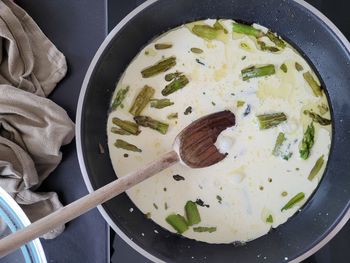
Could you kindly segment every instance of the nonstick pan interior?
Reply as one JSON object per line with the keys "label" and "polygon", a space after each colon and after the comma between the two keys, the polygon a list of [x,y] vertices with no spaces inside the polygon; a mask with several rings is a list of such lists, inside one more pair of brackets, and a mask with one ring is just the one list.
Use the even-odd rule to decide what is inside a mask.
{"label": "nonstick pan interior", "polygon": [[[77,140],[80,165],[89,190],[96,189],[112,181],[116,178],[110,161],[107,148],[106,125],[109,104],[117,80],[133,58],[146,43],[164,31],[187,22],[207,18],[226,18],[259,23],[275,31],[297,48],[314,67],[320,78],[328,96],[332,108],[333,128],[333,138],[331,152],[325,174],[317,190],[301,211],[285,223],[264,236],[241,246],[230,244],[208,244],[180,237],[161,228],[143,215],[133,204],[125,193],[104,204],[100,209],[106,219],[114,229],[118,233],[130,244],[141,253],[155,261],[178,262],[282,262],[298,258],[314,247],[334,230],[349,210],[350,202],[350,88],[350,61],[349,44],[329,22],[313,10],[305,7],[305,3],[288,0],[271,0],[267,1],[255,0],[224,0],[220,1],[210,0],[150,0],[141,6],[120,23],[110,34],[97,53],[86,76],[80,98],[77,119]],[[104,147],[105,153],[101,154],[99,150],[99,143]]]}

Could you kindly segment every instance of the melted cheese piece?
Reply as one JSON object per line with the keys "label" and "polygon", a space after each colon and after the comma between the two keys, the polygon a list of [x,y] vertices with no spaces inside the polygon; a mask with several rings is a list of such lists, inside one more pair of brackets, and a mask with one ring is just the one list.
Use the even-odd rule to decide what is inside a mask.
{"label": "melted cheese piece", "polygon": [[[322,155],[327,162],[331,140],[331,128],[315,124],[315,143],[307,161],[300,158],[298,148],[310,118],[301,113],[312,104],[317,112],[317,105],[322,102],[328,105],[325,96],[318,98],[314,96],[311,89],[294,66],[295,61],[301,64],[305,71],[312,70],[305,60],[289,44],[282,52],[274,53],[260,51],[251,37],[236,34],[232,36],[232,20],[225,20],[221,23],[230,31],[225,42],[214,40],[209,42],[192,34],[188,26],[182,26],[165,33],[145,47],[128,66],[117,87],[131,86],[129,92],[123,103],[125,107],[112,112],[109,117],[107,130],[110,155],[115,172],[119,178],[143,166],[171,149],[174,138],[186,126],[201,116],[215,112],[228,109],[235,113],[237,125],[226,130],[218,137],[217,145],[229,155],[218,164],[202,169],[191,169],[181,164],[175,165],[127,191],[130,198],[143,213],[150,213],[151,219],[171,232],[176,232],[164,219],[171,213],[184,214],[184,206],[187,201],[200,199],[211,207],[198,207],[202,221],[198,226],[218,227],[214,233],[195,233],[192,228],[182,234],[186,237],[210,243],[229,243],[235,241],[245,242],[259,237],[267,233],[270,229],[286,222],[306,201],[316,188],[326,165],[322,169],[313,181],[307,179],[310,171],[318,158]],[[165,57],[173,56],[177,57],[177,65],[166,73],[178,71],[185,73],[190,81],[188,85],[167,97],[176,104],[162,109],[152,108],[148,105],[141,114],[169,123],[168,133],[163,135],[151,129],[141,127],[142,132],[137,136],[121,136],[110,132],[113,116],[132,121],[132,116],[128,111],[135,97],[144,85],[149,85],[156,90],[154,98],[163,98],[160,91],[168,84],[164,79],[164,74],[144,79],[139,72]],[[274,64],[276,69],[276,75],[243,81],[240,74],[242,69],[252,65],[263,65]],[[256,115],[283,111],[287,115],[288,121],[274,128],[261,131],[258,126]],[[286,137],[286,151],[292,152],[291,158],[287,161],[272,154],[278,132],[284,132]],[[123,139],[141,148],[143,153],[128,152],[113,146],[116,139]],[[281,212],[281,208],[295,195],[300,192],[305,192],[305,199],[290,209]],[[154,50],[154,43],[173,43],[173,48],[162,50]],[[205,51],[200,54],[190,52],[191,47],[197,47]],[[178,119],[168,120],[167,114],[178,112]],[[287,74],[279,69],[283,62],[289,67]],[[185,180],[175,181],[172,176],[176,174],[183,176]],[[183,114],[188,105],[192,107],[192,113],[188,115]],[[266,219],[271,214],[273,218],[273,224],[267,223]],[[243,107],[236,107],[237,101],[245,101]],[[215,21],[206,19],[205,23],[212,25]],[[248,104],[251,112],[244,117]],[[249,49],[240,47],[242,42],[248,45]],[[287,196],[282,196],[281,192],[288,192]],[[128,153],[128,158],[123,157],[124,153]],[[218,202],[218,195],[223,200]],[[205,65],[197,63],[197,59]],[[328,112],[324,117],[330,117]]]}

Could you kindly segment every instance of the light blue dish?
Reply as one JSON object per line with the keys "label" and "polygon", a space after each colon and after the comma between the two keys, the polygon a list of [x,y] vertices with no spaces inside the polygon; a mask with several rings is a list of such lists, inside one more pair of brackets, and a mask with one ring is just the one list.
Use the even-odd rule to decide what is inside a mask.
{"label": "light blue dish", "polygon": [[[30,222],[28,218],[23,211],[10,195],[2,188],[0,186],[0,217],[2,222],[5,222],[6,226],[5,230],[0,230],[0,239],[8,235],[21,229],[30,224]],[[5,262],[18,263],[46,263],[47,261],[41,244],[39,239],[35,239],[10,254],[0,259],[1,263]]]}

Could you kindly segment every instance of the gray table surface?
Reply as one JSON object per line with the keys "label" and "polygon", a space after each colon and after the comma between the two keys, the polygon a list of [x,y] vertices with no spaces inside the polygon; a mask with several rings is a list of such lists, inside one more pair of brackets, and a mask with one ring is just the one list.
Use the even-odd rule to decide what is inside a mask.
{"label": "gray table surface", "polygon": [[[15,2],[26,10],[33,18],[42,30],[57,47],[65,54],[68,64],[68,72],[66,76],[49,97],[67,111],[72,120],[75,120],[76,108],[81,85],[87,69],[94,54],[106,35],[106,1],[84,0],[19,0]],[[43,240],[42,243],[48,262],[81,263],[109,262],[109,234],[108,227],[97,209],[93,210],[67,224],[66,229],[60,236],[53,240]],[[45,181],[39,190],[57,192],[63,204],[67,204],[88,193],[81,175],[76,154],[75,140],[70,145],[63,147],[63,161],[55,171]]]}
{"label": "gray table surface", "polygon": [[[108,30],[112,29],[124,16],[145,0],[38,0],[34,1],[26,0],[15,1],[26,10],[34,19],[43,31],[60,50],[66,55],[69,68],[67,75],[50,97],[55,102],[67,110],[70,117],[74,120],[79,92],[87,68],[94,54],[106,35]],[[54,240],[42,241],[48,262],[87,262],[108,262],[109,246],[108,227],[96,209],[95,209],[69,223],[64,233]],[[63,161],[44,183],[39,190],[46,191],[56,191],[65,205],[88,193],[79,170],[74,141],[70,144],[63,148]],[[350,229],[350,223],[327,245],[319,252],[305,261],[309,263],[348,262],[350,255],[349,247]],[[323,0],[308,0],[314,5],[331,18],[349,38],[350,36],[350,17],[347,13],[348,8],[342,7],[346,2],[342,0],[327,1]],[[117,236],[114,241],[114,248],[115,252],[112,258],[113,263],[128,263],[149,262],[131,248]]]}

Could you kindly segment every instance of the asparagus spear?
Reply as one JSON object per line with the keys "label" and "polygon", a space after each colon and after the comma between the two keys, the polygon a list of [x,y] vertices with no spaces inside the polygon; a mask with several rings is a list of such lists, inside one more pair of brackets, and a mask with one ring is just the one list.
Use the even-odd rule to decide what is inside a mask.
{"label": "asparagus spear", "polygon": [[311,124],[309,124],[304,134],[301,144],[299,148],[300,157],[305,160],[309,157],[311,149],[314,143],[314,135],[315,131],[313,123],[311,121]]}
{"label": "asparagus spear", "polygon": [[171,225],[179,234],[181,234],[187,230],[188,230],[188,226],[184,217],[178,214],[172,214],[166,217],[166,219],[167,223]]}
{"label": "asparagus spear", "polygon": [[298,72],[299,70],[299,72],[303,70],[303,69],[302,65],[297,62],[295,62],[295,67]]}
{"label": "asparagus spear", "polygon": [[113,124],[114,124],[120,127],[121,129],[134,135],[138,135],[140,132],[138,125],[135,123],[130,121],[122,120],[116,117],[115,116],[112,120]]}
{"label": "asparagus spear", "polygon": [[311,88],[313,92],[316,97],[319,97],[323,95],[321,86],[319,85],[318,84],[310,72],[310,71],[307,72],[302,75]]}
{"label": "asparagus spear", "polygon": [[288,69],[285,63],[283,63],[280,67],[281,70],[285,73],[287,73]]}
{"label": "asparagus spear", "polygon": [[170,106],[174,104],[174,102],[172,102],[168,99],[151,99],[151,107],[159,109],[163,109],[162,108]]}
{"label": "asparagus spear", "polygon": [[165,75],[165,80],[167,81],[171,81],[176,78],[180,76],[181,75],[183,74],[181,72],[177,72],[177,71],[173,73],[169,73]]}
{"label": "asparagus spear", "polygon": [[164,43],[158,43],[154,45],[155,47],[155,49],[159,50],[171,48],[173,46],[172,44]]}
{"label": "asparagus spear", "polygon": [[141,71],[142,77],[144,78],[148,78],[158,74],[166,71],[176,65],[176,57],[172,56],[172,57],[167,58],[160,61],[153,65],[148,67]]}
{"label": "asparagus spear", "polygon": [[310,173],[308,177],[308,180],[312,181],[313,179],[318,173],[321,169],[324,163],[324,155],[322,155],[316,162],[312,169],[311,169]]}
{"label": "asparagus spear", "polygon": [[191,201],[187,201],[186,205],[185,206],[185,211],[188,225],[191,226],[195,224],[196,224],[200,223],[201,219],[200,216],[196,203]]}
{"label": "asparagus spear", "polygon": [[202,49],[193,47],[194,48],[189,49],[192,50],[190,51],[196,54],[200,54],[204,52],[203,51]]}
{"label": "asparagus spear", "polygon": [[143,89],[140,91],[135,100],[132,106],[129,111],[132,115],[136,116],[139,115],[149,102],[153,95],[154,95],[155,91],[152,87],[145,85]]}
{"label": "asparagus spear", "polygon": [[196,35],[200,37],[205,39],[212,40],[218,37],[220,30],[217,29],[208,25],[194,25],[192,29],[192,32]]}
{"label": "asparagus spear", "polygon": [[178,117],[178,113],[177,112],[175,113],[171,113],[166,117],[169,119],[177,119]]}
{"label": "asparagus spear", "polygon": [[233,23],[233,32],[238,33],[249,35],[253,36],[257,38],[262,37],[264,34],[261,30],[257,29],[250,25],[248,25],[237,23]]}
{"label": "asparagus spear", "polygon": [[273,223],[273,218],[271,214],[269,214],[269,215],[266,219],[267,224],[268,223],[272,223],[271,224]]}
{"label": "asparagus spear", "polygon": [[115,127],[111,127],[111,132],[116,134],[123,135],[130,135],[131,133],[125,130]]}
{"label": "asparagus spear", "polygon": [[321,117],[320,115],[315,113],[308,110],[306,110],[305,109],[304,114],[310,115],[308,116],[311,117],[313,121],[317,122],[318,123],[323,126],[326,126],[331,124],[331,120]]}
{"label": "asparagus spear", "polygon": [[177,78],[175,78],[172,82],[165,86],[165,87],[161,92],[163,96],[167,96],[171,94],[180,89],[181,89],[186,86],[189,82],[188,78],[184,75],[182,75]]}
{"label": "asparagus spear", "polygon": [[129,89],[129,86],[128,86],[124,89],[120,88],[118,91],[114,100],[111,107],[113,109],[111,110],[116,110],[122,103],[125,98],[127,93],[128,93]]}
{"label": "asparagus spear", "polygon": [[303,192],[301,192],[297,194],[292,198],[288,201],[288,202],[281,210],[281,211],[286,210],[291,208],[297,203],[304,199],[305,195]]}
{"label": "asparagus spear", "polygon": [[286,140],[285,135],[284,133],[280,132],[277,137],[276,140],[274,148],[272,153],[274,156],[278,156],[279,154],[279,152],[280,148],[285,140]]}
{"label": "asparagus spear", "polygon": [[218,229],[215,227],[204,227],[201,226],[197,227],[193,227],[193,231],[196,232],[206,232],[211,233],[216,231]]}
{"label": "asparagus spear", "polygon": [[163,134],[166,134],[168,129],[169,125],[153,119],[151,117],[145,116],[135,116],[134,119],[137,124],[141,126],[148,127],[157,131]]}
{"label": "asparagus spear", "polygon": [[266,34],[267,37],[278,47],[282,49],[284,49],[286,45],[286,43],[278,36],[274,33],[270,31],[269,30]]}
{"label": "asparagus spear", "polygon": [[275,74],[275,66],[271,64],[264,66],[252,66],[241,70],[242,77],[244,81],[249,80],[249,79],[259,77],[271,75]]}
{"label": "asparagus spear", "polygon": [[136,152],[142,152],[142,150],[138,148],[138,147],[123,140],[119,139],[118,138],[114,144],[115,147],[120,148],[131,151]]}
{"label": "asparagus spear", "polygon": [[274,127],[287,120],[287,118],[285,114],[281,112],[279,113],[278,113],[259,115],[257,116],[259,124],[260,129],[268,129]]}

